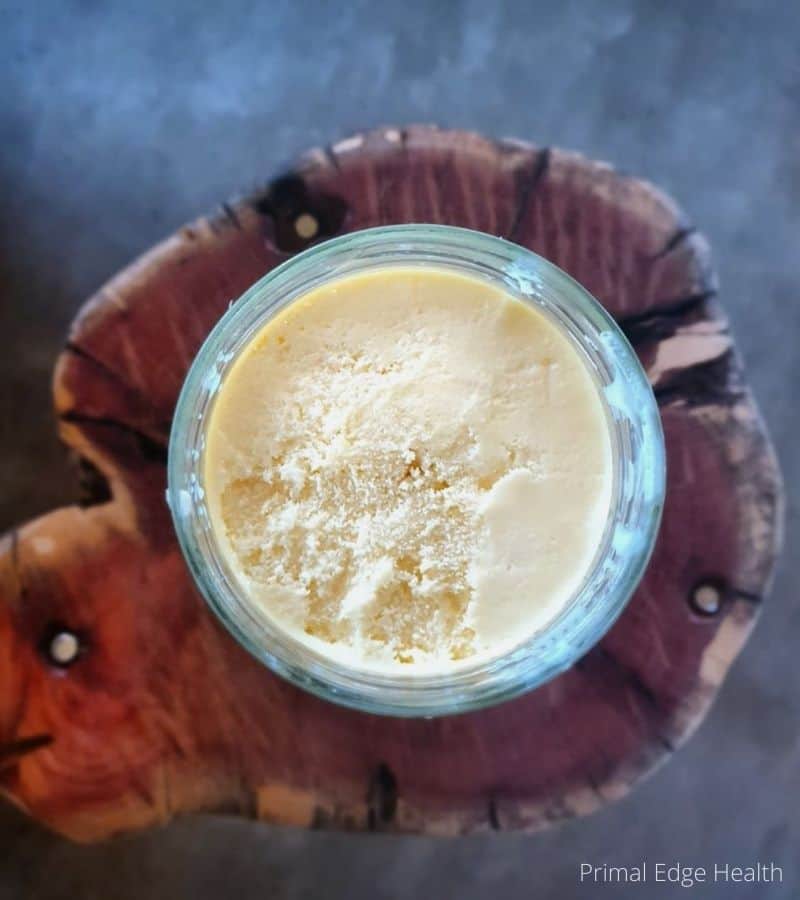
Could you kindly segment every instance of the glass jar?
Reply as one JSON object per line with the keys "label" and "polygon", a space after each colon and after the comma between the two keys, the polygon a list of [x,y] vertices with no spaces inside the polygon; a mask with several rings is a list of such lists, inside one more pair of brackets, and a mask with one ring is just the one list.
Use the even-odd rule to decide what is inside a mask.
{"label": "glass jar", "polygon": [[[548,261],[512,243],[479,232],[439,225],[400,225],[360,231],[323,243],[290,259],[257,282],[221,318],[201,348],[187,376],[175,412],[169,447],[168,499],[180,545],[200,592],[228,629],[254,656],[287,680],[326,699],[364,711],[401,716],[433,716],[453,714],[498,703],[528,691],[568,668],[605,634],[625,606],[645,570],[657,533],[665,491],[665,453],[658,409],[646,376],[627,340],[609,315],[578,283]],[[600,546],[582,585],[553,621],[507,654],[440,674],[378,674],[348,667],[300,643],[262,615],[256,615],[219,552],[204,500],[203,469],[206,431],[215,397],[233,360],[267,321],[292,302],[323,283],[382,266],[404,264],[442,268],[485,279],[540,310],[556,324],[580,352],[597,385],[606,411],[612,443],[613,487],[608,518]]]}

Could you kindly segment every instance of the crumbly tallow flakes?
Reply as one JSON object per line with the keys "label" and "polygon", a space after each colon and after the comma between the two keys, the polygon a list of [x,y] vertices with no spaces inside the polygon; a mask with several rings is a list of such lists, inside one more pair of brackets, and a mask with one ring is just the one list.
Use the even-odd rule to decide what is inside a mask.
{"label": "crumbly tallow flakes", "polygon": [[595,384],[578,350],[545,315],[488,282],[439,268],[388,267],[330,282],[301,298],[264,326],[235,362],[222,383],[209,423],[204,475],[211,520],[223,553],[253,608],[315,650],[355,668],[412,673],[442,672],[501,653],[525,640],[555,616],[582,581],[595,554],[608,516],[612,480],[611,447],[606,415]]}

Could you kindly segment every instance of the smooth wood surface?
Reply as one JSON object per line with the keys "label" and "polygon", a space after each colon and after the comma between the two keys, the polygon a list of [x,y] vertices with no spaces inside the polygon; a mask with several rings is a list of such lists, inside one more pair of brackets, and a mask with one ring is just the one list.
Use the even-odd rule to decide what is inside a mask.
{"label": "smooth wood surface", "polygon": [[[453,834],[484,829],[539,828],[618,798],[695,729],[750,631],[769,581],[779,541],[781,491],[776,462],[747,389],[719,302],[706,244],[669,199],[650,185],[573,154],[424,126],[358,135],[307,155],[294,170],[174,235],[123,271],[88,302],[74,323],[54,377],[55,406],[63,439],[80,457],[86,504],[53,512],[11,533],[0,546],[0,788],[38,820],[77,840],[93,840],[197,810],[222,810],[292,824]],[[668,452],[668,493],[661,534],[645,579],[609,636],[568,673],[521,699],[481,712],[433,721],[385,719],[336,708],[287,685],[248,656],[213,619],[191,584],[174,538],[164,498],[166,449],[173,406],[191,358],[227,305],[265,272],[311,242],[303,235],[315,224],[314,240],[374,225],[410,221],[454,223],[507,237],[546,256],[582,282],[620,320],[646,367],[661,405]],[[59,668],[48,656],[49,641],[64,628],[80,636],[81,654],[71,666]]]}

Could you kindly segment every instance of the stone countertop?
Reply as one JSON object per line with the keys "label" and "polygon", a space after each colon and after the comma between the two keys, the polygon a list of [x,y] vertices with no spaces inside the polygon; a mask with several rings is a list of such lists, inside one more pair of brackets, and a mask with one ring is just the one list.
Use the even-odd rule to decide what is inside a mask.
{"label": "stone countertop", "polygon": [[[800,245],[800,13],[794,3],[690,2],[431,2],[412,0],[393,6],[357,1],[325,8],[308,0],[263,4],[234,0],[224,4],[39,0],[0,7],[0,80],[7,89],[0,110],[0,430],[0,531],[74,497],[74,483],[54,434],[48,390],[52,366],[70,320],[84,298],[141,250],[233,193],[255,186],[299,151],[367,126],[424,121],[573,148],[652,180],[673,194],[712,242],[726,310],[782,463],[788,498],[786,549],[764,615],[701,730],[671,762],[625,800],[591,817],[542,835],[491,835],[454,841],[312,833],[203,817],[102,846],[75,847],[45,833],[6,806],[0,806],[0,898],[215,898],[230,892],[244,898],[459,896],[469,898],[595,897],[603,888],[578,881],[580,862],[623,866],[679,860],[686,864],[775,862],[783,867],[783,884],[736,886],[736,897],[789,897],[800,887],[800,813],[794,800],[800,793],[800,696],[795,688],[800,612],[792,606],[799,576],[800,421],[793,410],[800,381]],[[630,895],[685,898],[685,889],[649,882]],[[730,884],[703,885],[702,897],[732,897]]]}

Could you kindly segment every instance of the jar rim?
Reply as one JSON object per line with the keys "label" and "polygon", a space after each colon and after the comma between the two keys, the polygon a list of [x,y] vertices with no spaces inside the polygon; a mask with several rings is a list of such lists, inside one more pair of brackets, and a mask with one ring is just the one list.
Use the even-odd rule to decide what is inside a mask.
{"label": "jar rim", "polygon": [[[652,553],[663,507],[666,477],[665,453],[659,412],[651,387],[631,345],[609,314],[580,284],[548,260],[512,242],[477,231],[445,225],[411,224],[369,228],[328,240],[288,259],[249,288],[221,317],[203,343],[188,372],[175,409],[169,443],[167,498],[181,550],[201,595],[234,637],[261,662],[289,681],[325,699],[364,711],[399,716],[447,715],[492,705],[531,690],[568,668],[606,633],[632,596]],[[484,277],[549,316],[580,350],[597,383],[611,429],[615,486],[606,529],[597,555],[582,584],[552,621],[507,653],[440,673],[398,674],[348,667],[294,639],[278,625],[254,614],[218,550],[205,504],[202,465],[206,430],[215,397],[230,365],[257,331],[282,309],[317,286],[361,271],[405,263],[451,269]]]}

